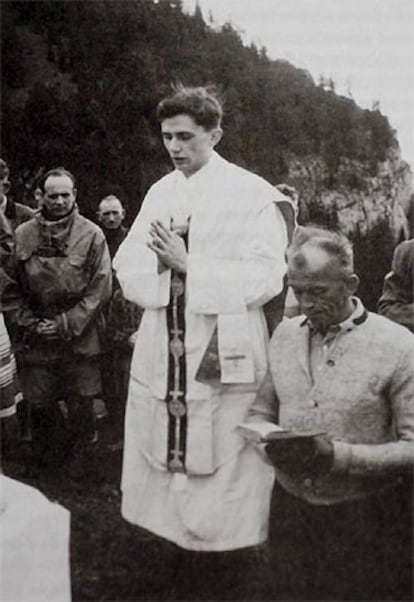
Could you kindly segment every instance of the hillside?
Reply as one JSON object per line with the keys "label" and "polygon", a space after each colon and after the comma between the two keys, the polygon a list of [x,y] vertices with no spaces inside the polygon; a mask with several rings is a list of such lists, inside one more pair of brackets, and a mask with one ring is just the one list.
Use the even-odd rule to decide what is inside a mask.
{"label": "hillside", "polygon": [[[258,173],[274,184],[285,182],[295,185],[300,192],[301,220],[330,221],[355,237],[369,238],[372,231],[382,231],[389,241],[385,247],[379,238],[374,257],[382,256],[378,272],[379,283],[388,266],[392,248],[399,239],[407,235],[407,223],[399,205],[409,208],[412,191],[410,170],[400,159],[398,143],[386,117],[378,111],[363,110],[351,99],[336,95],[333,82],[316,84],[308,73],[282,60],[269,60],[264,49],[244,45],[231,24],[215,31],[204,22],[199,11],[194,15],[185,14],[178,0],[104,0],[99,2],[29,1],[1,2],[2,24],[2,154],[11,164],[15,182],[14,195],[30,199],[35,176],[50,166],[63,164],[78,176],[81,209],[92,217],[101,194],[115,187],[125,199],[130,221],[135,216],[147,187],[171,167],[162,147],[154,114],[156,104],[174,81],[193,85],[216,83],[225,104],[224,137],[218,149],[225,157]],[[372,305],[378,283],[368,302]]]}

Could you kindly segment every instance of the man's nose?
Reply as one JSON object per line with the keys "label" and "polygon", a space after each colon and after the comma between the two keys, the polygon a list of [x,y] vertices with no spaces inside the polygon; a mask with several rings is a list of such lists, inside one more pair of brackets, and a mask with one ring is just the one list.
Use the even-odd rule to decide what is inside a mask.
{"label": "man's nose", "polygon": [[300,297],[300,304],[303,309],[311,309],[314,307],[315,303],[315,299],[314,295],[311,295],[307,293],[302,293]]}
{"label": "man's nose", "polygon": [[176,138],[172,138],[170,141],[170,146],[169,144],[170,151],[175,152],[179,151],[181,147],[179,140]]}

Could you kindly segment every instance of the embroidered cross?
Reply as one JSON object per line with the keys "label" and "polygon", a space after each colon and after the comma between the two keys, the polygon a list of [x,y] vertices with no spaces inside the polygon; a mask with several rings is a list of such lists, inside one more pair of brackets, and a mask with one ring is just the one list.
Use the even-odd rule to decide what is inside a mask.
{"label": "embroidered cross", "polygon": [[169,395],[171,396],[171,400],[174,401],[179,401],[179,397],[183,397],[184,396],[184,392],[177,390],[172,390],[174,391],[169,391]]}
{"label": "embroidered cross", "polygon": [[179,337],[183,332],[183,330],[178,328],[174,326],[170,331],[172,335]]}
{"label": "embroidered cross", "polygon": [[171,460],[169,462],[169,467],[171,471],[178,472],[184,472],[184,468],[183,463],[180,457],[181,456],[183,456],[183,451],[178,450],[180,449],[175,448],[175,449],[170,450],[170,452],[172,456]]}

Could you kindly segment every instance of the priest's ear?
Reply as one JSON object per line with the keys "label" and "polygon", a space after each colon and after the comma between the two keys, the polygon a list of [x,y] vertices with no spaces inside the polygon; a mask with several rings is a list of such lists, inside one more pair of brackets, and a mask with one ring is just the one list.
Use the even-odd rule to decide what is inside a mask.
{"label": "priest's ear", "polygon": [[213,129],[210,133],[212,146],[214,148],[220,141],[223,135],[223,130],[219,127]]}

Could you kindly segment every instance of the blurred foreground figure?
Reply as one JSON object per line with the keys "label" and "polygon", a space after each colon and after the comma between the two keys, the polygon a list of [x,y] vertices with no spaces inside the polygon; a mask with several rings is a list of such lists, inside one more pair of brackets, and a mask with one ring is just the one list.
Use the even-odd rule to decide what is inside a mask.
{"label": "blurred foreground figure", "polygon": [[385,278],[383,292],[378,304],[378,312],[392,320],[404,326],[414,333],[414,239],[400,243],[395,249],[390,273]]}
{"label": "blurred foreground figure", "polygon": [[0,599],[9,602],[69,602],[71,598],[69,545],[70,517],[68,510],[50,501],[42,494],[34,488],[26,485],[0,474],[0,523],[1,541],[0,564]]}
{"label": "blurred foreground figure", "polygon": [[[17,290],[18,300],[16,311],[10,313],[16,335],[15,344],[21,367],[21,384],[24,396],[31,404],[32,436],[37,459],[41,465],[58,466],[71,448],[82,448],[94,438],[92,400],[100,394],[101,387],[99,366],[101,309],[111,296],[111,272],[110,259],[103,233],[97,226],[79,214],[75,203],[76,193],[74,177],[61,167],[46,173],[40,184],[42,195],[42,210],[33,219],[16,229]],[[65,442],[65,423],[57,402],[63,398],[68,405],[70,436]]]}
{"label": "blurred foreground figure", "polygon": [[[262,305],[282,290],[285,269],[286,227],[275,202],[285,197],[263,179],[223,159],[213,150],[222,137],[221,123],[222,109],[216,97],[203,88],[181,88],[159,104],[157,113],[165,146],[176,169],[151,187],[137,218],[114,260],[114,266],[125,296],[145,308],[133,356],[126,419],[124,460],[122,482],[122,513],[126,519],[188,550],[218,552],[254,546],[266,540],[273,471],[260,452],[246,444],[242,437],[234,432],[234,427],[244,419],[266,370],[266,349],[267,331]],[[215,584],[225,595],[226,585],[222,581]],[[194,568],[201,580],[203,571]]]}
{"label": "blurred foreground figure", "polygon": [[257,397],[251,416],[277,422],[292,433],[270,441],[267,451],[276,469],[277,484],[274,497],[275,505],[271,530],[275,570],[280,580],[278,595],[283,599],[354,600],[402,600],[412,598],[412,491],[409,483],[414,463],[414,348],[412,336],[407,330],[376,314],[367,312],[358,298],[354,296],[359,281],[353,270],[352,248],[345,236],[311,227],[298,229],[288,253],[288,280],[299,302],[303,315],[284,321],[277,327],[270,344],[270,371]]}

